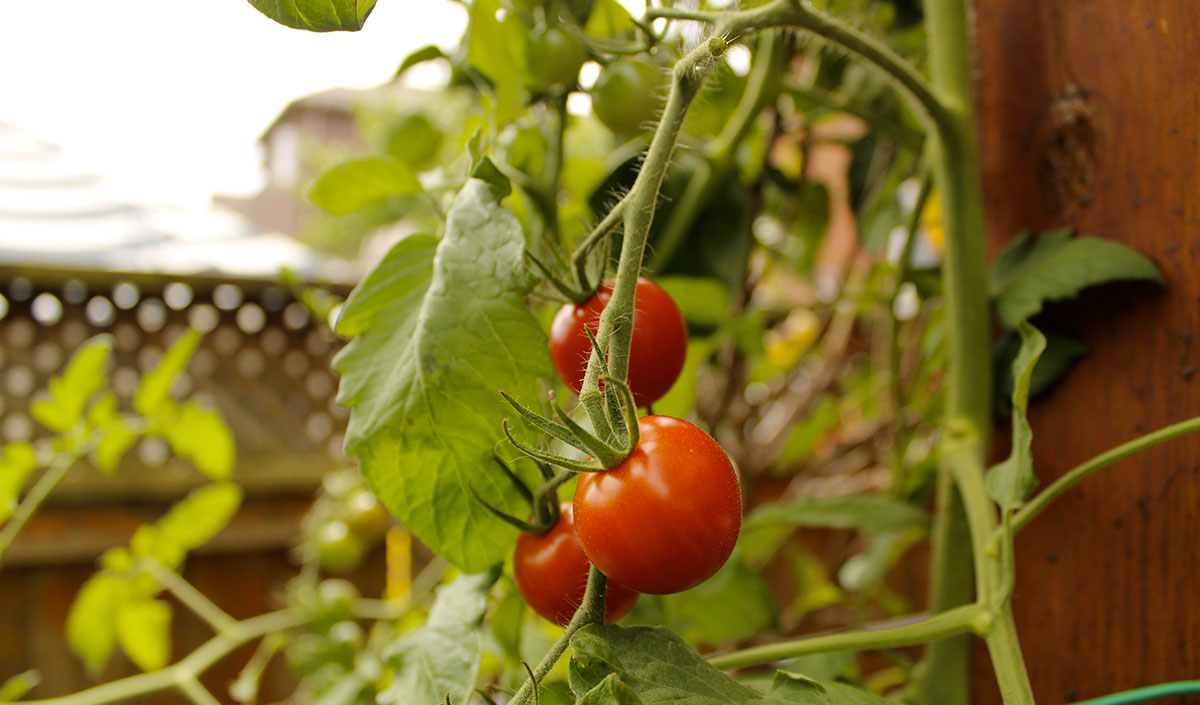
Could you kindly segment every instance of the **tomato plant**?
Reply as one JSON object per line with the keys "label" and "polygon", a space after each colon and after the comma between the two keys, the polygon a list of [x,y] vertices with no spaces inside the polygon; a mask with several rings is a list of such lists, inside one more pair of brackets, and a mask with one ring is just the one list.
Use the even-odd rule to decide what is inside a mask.
{"label": "tomato plant", "polygon": [[676,593],[696,586],[716,573],[731,554],[738,537],[742,515],[742,495],[734,468],[721,447],[705,432],[687,421],[665,416],[647,416],[639,420],[640,439],[635,449],[621,464],[606,472],[585,474],[579,481],[575,495],[576,529],[587,556],[609,579],[643,593]]}
{"label": "tomato plant", "polygon": [[[687,348],[687,329],[680,310],[668,293],[649,279],[639,278],[635,300],[628,377],[628,382],[638,406],[646,407],[666,394],[679,376],[684,364]],[[559,376],[572,390],[579,392],[582,386],[592,345],[585,328],[595,334],[601,314],[612,297],[613,285],[612,280],[604,282],[596,293],[583,304],[565,304],[556,315],[550,331],[550,353]]]}
{"label": "tomato plant", "polygon": [[[418,49],[400,65],[445,61],[451,68],[445,89],[361,110],[367,152],[320,175],[308,196],[357,237],[394,222],[400,237],[340,308],[331,334],[350,340],[337,359],[340,403],[351,410],[344,443],[371,489],[352,471],[329,476],[303,525],[295,557],[300,565],[280,611],[238,621],[204,599],[179,575],[181,556],[216,531],[198,518],[229,515],[241,495],[224,480],[104,557],[73,607],[68,636],[89,667],[101,667],[117,641],[147,674],[77,694],[58,705],[95,705],[177,687],[197,703],[213,700],[197,680],[203,665],[257,640],[259,649],[238,680],[236,700],[252,702],[264,664],[282,649],[300,675],[299,700],[345,703],[471,702],[477,691],[509,702],[666,703],[843,703],[961,705],[971,702],[966,667],[972,634],[985,644],[1007,705],[1033,704],[1012,609],[1015,535],[1061,493],[1119,457],[1200,427],[1200,419],[1165,428],[1069,471],[1036,496],[1028,405],[1081,349],[1028,323],[1044,306],[1111,279],[1162,280],[1152,262],[1125,247],[1064,231],[1022,236],[986,267],[979,165],[970,110],[966,5],[959,0],[798,1],[653,3],[637,18],[615,0],[471,0],[460,47]],[[69,457],[46,468],[52,485],[80,456],[119,457],[141,432],[167,435],[181,412],[160,376],[141,394],[137,418],[120,414],[74,364],[30,410]],[[389,582],[407,601],[357,597],[320,571],[351,569],[392,526],[389,512],[424,545],[408,556],[390,556]],[[46,493],[21,490],[41,460],[32,444],[8,444],[0,458],[0,557]],[[374,3],[253,3],[281,22],[313,30],[358,29]],[[197,655],[168,663],[169,605],[154,597],[166,589],[218,635]],[[930,595],[892,589],[890,575],[924,544],[931,556]],[[218,443],[176,444],[206,473],[228,472],[232,452]],[[1012,417],[1012,454],[989,469],[992,409]],[[586,56],[605,68],[582,102],[577,77]],[[838,530],[837,544],[814,552],[802,532],[811,527]],[[549,395],[555,371],[579,398]],[[857,650],[887,650],[889,666],[853,656]],[[410,582],[402,578],[413,555],[430,566]],[[651,403],[671,416],[636,416]],[[606,625],[627,609],[629,626]],[[991,355],[992,324],[1004,337]],[[502,573],[515,544],[512,579]],[[813,627],[846,629],[811,638]]]}
{"label": "tomato plant", "polygon": [[[533,610],[544,618],[560,625],[566,625],[582,603],[587,581],[589,564],[576,532],[572,503],[566,502],[561,504],[559,521],[543,535],[523,534],[517,541],[514,556],[514,576],[522,597]],[[631,609],[638,597],[638,593],[613,583],[606,595],[606,621],[611,622],[618,620]]]}

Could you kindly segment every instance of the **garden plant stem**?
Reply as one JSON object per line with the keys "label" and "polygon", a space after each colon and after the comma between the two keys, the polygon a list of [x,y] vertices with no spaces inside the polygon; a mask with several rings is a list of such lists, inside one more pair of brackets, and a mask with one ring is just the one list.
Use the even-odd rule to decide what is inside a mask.
{"label": "garden plant stem", "polygon": [[955,635],[986,631],[990,625],[990,611],[981,605],[970,604],[903,625],[876,629],[863,629],[825,635],[814,636],[759,646],[709,658],[709,663],[720,669],[734,669],[813,654],[841,651],[856,651],[891,648],[920,644]]}
{"label": "garden plant stem", "polygon": [[74,464],[84,453],[80,450],[66,450],[56,454],[46,470],[18,505],[0,531],[0,567],[3,566],[5,556],[21,530]]}

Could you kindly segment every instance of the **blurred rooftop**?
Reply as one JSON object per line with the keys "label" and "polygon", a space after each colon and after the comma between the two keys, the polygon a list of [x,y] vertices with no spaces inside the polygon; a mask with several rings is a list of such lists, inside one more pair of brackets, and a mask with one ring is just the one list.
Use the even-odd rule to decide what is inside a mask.
{"label": "blurred rooftop", "polygon": [[311,249],[287,235],[258,228],[242,215],[218,204],[198,212],[140,200],[136,196],[117,192],[102,173],[75,163],[60,147],[0,121],[0,262],[10,265],[266,279],[276,279],[283,268],[290,269],[304,280],[343,282],[356,276],[352,266]]}

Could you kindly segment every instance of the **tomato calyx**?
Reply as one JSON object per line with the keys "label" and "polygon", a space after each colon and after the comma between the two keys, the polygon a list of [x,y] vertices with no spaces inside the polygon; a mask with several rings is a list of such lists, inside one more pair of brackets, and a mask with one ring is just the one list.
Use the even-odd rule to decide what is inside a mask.
{"label": "tomato calyx", "polygon": [[[566,444],[590,456],[585,460],[573,459],[534,447],[516,439],[510,431],[507,418],[502,423],[502,429],[509,442],[520,452],[536,461],[575,472],[601,472],[620,465],[636,447],[639,439],[637,408],[632,392],[627,383],[608,374],[603,354],[599,353],[602,369],[600,380],[606,391],[606,428],[600,429],[600,435],[588,431],[570,417],[557,402],[551,391],[550,402],[557,420],[545,417],[524,406],[502,391],[501,395],[529,425]],[[587,333],[598,352],[598,343],[589,329]]]}
{"label": "tomato calyx", "polygon": [[524,533],[541,536],[551,530],[559,521],[560,511],[556,490],[572,476],[567,472],[555,473],[549,466],[541,462],[537,462],[543,481],[536,490],[531,490],[506,462],[494,455],[494,461],[529,505],[533,521],[526,521],[511,515],[497,508],[486,500],[473,487],[469,488],[473,496],[491,513]]}

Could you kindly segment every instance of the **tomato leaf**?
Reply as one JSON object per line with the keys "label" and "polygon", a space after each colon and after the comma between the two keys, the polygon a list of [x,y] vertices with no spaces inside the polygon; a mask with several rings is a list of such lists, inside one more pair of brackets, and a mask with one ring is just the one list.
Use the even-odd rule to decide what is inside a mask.
{"label": "tomato leaf", "polygon": [[576,705],[644,705],[635,693],[614,673],[607,676],[596,686],[579,697]]}
{"label": "tomato leaf", "polygon": [[830,702],[836,705],[899,705],[897,701],[882,697],[865,690],[842,683],[832,682],[823,684],[830,698]]}
{"label": "tomato leaf", "polygon": [[427,45],[415,50],[406,56],[398,68],[394,78],[398,78],[402,74],[412,67],[422,63],[442,58],[446,58],[445,53],[436,45]]}
{"label": "tomato leaf", "polygon": [[521,78],[526,72],[526,28],[515,13],[509,12],[500,20],[497,15],[500,8],[498,0],[473,0],[470,7],[467,37],[467,60],[471,67],[487,78],[493,89],[497,122],[506,123],[518,115],[523,103],[523,93]]}
{"label": "tomato leaf", "polygon": [[196,468],[213,479],[227,479],[231,476],[236,454],[232,432],[217,410],[201,406],[193,401],[181,403],[163,429],[164,435],[176,455],[192,461]]}
{"label": "tomato leaf", "polygon": [[89,400],[104,387],[106,380],[104,372],[113,344],[112,336],[106,334],[94,337],[84,342],[76,351],[61,375],[50,380],[47,391],[31,404],[30,413],[38,421],[52,430],[62,432],[69,430],[82,418],[84,410]]}
{"label": "tomato leaf", "polygon": [[326,171],[319,176],[309,191],[309,198],[314,204],[333,215],[346,215],[381,201],[391,196],[418,193],[423,189],[416,176],[406,164],[396,159],[377,157],[371,157],[346,161]]}
{"label": "tomato leaf", "polygon": [[138,598],[124,602],[116,613],[116,632],[118,643],[133,663],[144,671],[157,670],[166,666],[169,660],[171,647],[170,629],[172,613],[167,603],[149,598]]}
{"label": "tomato leaf", "polygon": [[728,561],[714,576],[696,588],[667,597],[674,605],[666,611],[673,616],[674,626],[688,642],[718,645],[740,641],[776,626],[778,611],[770,587],[760,574],[748,568],[742,561],[734,559]]}
{"label": "tomato leaf", "polygon": [[107,573],[97,573],[85,582],[72,604],[68,613],[66,629],[68,643],[93,675],[97,674],[109,658],[116,644],[116,614],[122,604],[127,600],[132,588],[127,579]]}
{"label": "tomato leaf", "polygon": [[706,277],[666,276],[655,279],[656,283],[665,290],[678,305],[682,314],[689,324],[698,325],[720,325],[729,319],[730,292],[724,283],[714,278]]}
{"label": "tomato leaf", "polygon": [[192,491],[188,496],[178,502],[153,526],[141,526],[135,534],[131,545],[135,555],[153,557],[169,569],[176,569],[181,564],[186,553],[206,543],[225,527],[236,513],[242,498],[242,488],[231,482],[215,482]]}
{"label": "tomato leaf", "polygon": [[203,336],[198,331],[190,328],[177,339],[166,352],[154,369],[144,375],[134,396],[133,403],[136,411],[146,417],[154,417],[167,414],[172,410],[173,404],[169,395],[171,383],[186,368]]}
{"label": "tomato leaf", "polygon": [[17,506],[21,492],[29,475],[37,466],[36,452],[30,442],[14,442],[0,447],[0,524],[7,520]]}
{"label": "tomato leaf", "polygon": [[1013,387],[1012,398],[1012,449],[1009,457],[991,468],[986,477],[987,492],[1004,510],[1018,509],[1037,485],[1037,479],[1034,473],[1031,447],[1032,433],[1027,416],[1027,408],[1033,371],[1046,345],[1046,339],[1039,331],[1027,322],[1021,321],[1018,329],[1022,339],[1021,347],[1012,366]]}
{"label": "tomato leaf", "polygon": [[361,29],[367,17],[375,6],[375,0],[248,0],[253,7],[280,24],[293,28],[318,32],[343,31],[356,31]]}
{"label": "tomato leaf", "polygon": [[[775,673],[771,686],[770,695],[788,703],[793,703],[797,705],[834,705],[834,701],[831,700],[825,686],[808,676],[786,670],[780,670]],[[836,705],[841,705],[840,700]]]}
{"label": "tomato leaf", "polygon": [[595,0],[588,14],[585,30],[588,35],[601,38],[608,37],[634,30],[635,26],[631,15],[618,0]]}
{"label": "tomato leaf", "polygon": [[[1070,336],[1047,331],[1045,349],[1034,368],[1030,381],[1029,398],[1034,399],[1050,389],[1074,367],[1076,361],[1089,352],[1088,345]],[[1008,419],[1012,414],[1011,400],[1014,387],[1013,364],[1021,346],[1021,339],[1018,333],[1010,332],[993,345],[993,372],[995,380],[993,398],[993,414],[998,419]]]}
{"label": "tomato leaf", "polygon": [[485,573],[474,575],[461,575],[449,585],[439,589],[437,598],[424,625],[404,636],[387,648],[383,655],[389,668],[395,671],[390,687],[378,696],[379,705],[406,705],[410,703],[437,703],[447,700],[457,703],[467,703],[471,696],[483,653],[483,635],[479,627],[486,609],[486,593],[499,577],[499,571],[498,566]]}
{"label": "tomato leaf", "polygon": [[[616,675],[644,705],[657,705],[663,703],[687,703],[691,705],[729,705],[743,703],[774,703],[787,701],[770,698],[734,680],[704,660],[674,632],[661,627],[623,627],[592,625],[582,629],[570,639],[575,654],[569,665],[569,680],[572,690],[579,696],[593,691],[612,675]],[[600,699],[595,702],[614,702]]]}
{"label": "tomato leaf", "polygon": [[35,670],[29,670],[13,676],[4,681],[0,686],[0,702],[10,703],[19,700],[41,682],[41,674]]}
{"label": "tomato leaf", "polygon": [[746,558],[757,561],[773,553],[775,549],[796,527],[809,527],[854,529],[866,533],[877,534],[900,531],[914,527],[925,527],[928,522],[928,514],[921,508],[898,499],[881,496],[854,495],[838,497],[803,497],[789,503],[761,505],[748,516],[743,524],[741,542]]}
{"label": "tomato leaf", "polygon": [[1163,277],[1153,262],[1140,253],[1120,243],[1095,237],[1073,237],[1070,228],[1044,232],[1035,238],[1028,232],[1019,233],[1000,255],[992,271],[991,292],[1000,321],[1009,329],[1015,329],[1021,320],[1032,317],[1042,310],[1044,302],[1074,298],[1083,288],[1118,280],[1145,280],[1165,284]]}
{"label": "tomato leaf", "polygon": [[[422,235],[401,241],[349,297],[337,326],[338,333],[355,338],[333,362],[343,376],[338,402],[352,408],[346,439],[347,452],[359,458],[365,479],[395,517],[436,552],[468,572],[482,570],[503,559],[513,540],[516,530],[494,516],[472,496],[472,489],[502,510],[516,515],[528,509],[506,478],[494,469],[493,454],[502,420],[512,414],[498,392],[503,390],[520,400],[537,400],[538,378],[552,375],[545,334],[523,303],[533,281],[522,264],[522,231],[514,216],[500,206],[489,184],[472,178],[457,197],[448,215],[446,234],[435,252],[432,274],[427,270],[433,239]],[[525,468],[528,483],[534,481],[533,470]]]}

